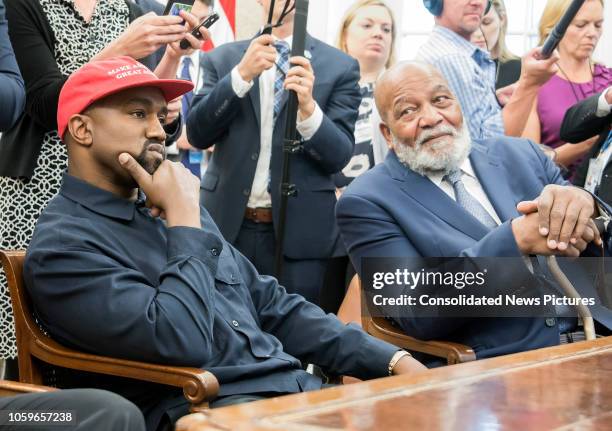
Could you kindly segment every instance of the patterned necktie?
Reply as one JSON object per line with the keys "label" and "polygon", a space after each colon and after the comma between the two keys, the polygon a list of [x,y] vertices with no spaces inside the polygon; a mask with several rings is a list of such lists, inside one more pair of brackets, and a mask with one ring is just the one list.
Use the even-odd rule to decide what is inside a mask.
{"label": "patterned necktie", "polygon": [[274,87],[274,121],[276,121],[281,109],[282,105],[284,90],[283,86],[286,75],[289,69],[289,57],[290,49],[288,43],[284,41],[275,41],[275,47],[278,53],[278,57]]}
{"label": "patterned necktie", "polygon": [[480,221],[484,225],[489,228],[493,228],[497,227],[497,224],[490,214],[485,209],[467,190],[461,179],[463,173],[460,171],[453,171],[443,178],[450,183],[453,187],[456,199],[460,206],[462,207]]}
{"label": "patterned necktie", "polygon": [[[191,76],[190,68],[192,64],[192,59],[186,55],[183,59],[183,66],[180,74],[180,78],[185,80],[192,81]],[[184,121],[187,117],[193,97],[193,92],[191,91],[183,95],[182,102],[182,112]]]}

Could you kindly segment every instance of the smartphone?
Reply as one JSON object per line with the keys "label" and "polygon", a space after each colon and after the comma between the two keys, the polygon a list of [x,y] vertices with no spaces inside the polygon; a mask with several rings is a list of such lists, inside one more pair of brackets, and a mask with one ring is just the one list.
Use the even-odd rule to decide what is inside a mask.
{"label": "smartphone", "polygon": [[[198,39],[203,38],[199,31],[201,27],[209,28],[216,22],[221,18],[216,12],[214,12],[209,15],[197,26],[192,30],[191,34]],[[188,49],[190,46],[189,42],[184,38],[180,43],[180,49]]]}
{"label": "smartphone", "polygon": [[193,8],[194,0],[168,0],[166,7],[164,11],[164,15],[172,15],[179,16],[179,11],[184,10],[187,12],[191,12],[192,8]]}

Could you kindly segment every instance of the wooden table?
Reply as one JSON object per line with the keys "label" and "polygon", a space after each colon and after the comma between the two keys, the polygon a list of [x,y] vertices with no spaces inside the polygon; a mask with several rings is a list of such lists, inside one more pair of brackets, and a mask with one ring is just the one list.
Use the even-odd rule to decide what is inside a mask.
{"label": "wooden table", "polygon": [[593,341],[555,347],[426,371],[420,375],[391,377],[314,392],[298,394],[207,411],[206,415],[191,415],[183,418],[178,429],[191,431],[252,430],[320,431],[325,430],[518,430],[612,430],[612,336]]}

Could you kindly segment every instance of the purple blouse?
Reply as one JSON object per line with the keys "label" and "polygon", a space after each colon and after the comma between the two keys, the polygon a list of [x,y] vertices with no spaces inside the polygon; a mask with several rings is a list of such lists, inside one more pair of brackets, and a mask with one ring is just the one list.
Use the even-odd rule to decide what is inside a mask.
{"label": "purple blouse", "polygon": [[[593,95],[612,85],[612,69],[606,67],[602,65],[596,64],[593,73],[594,80],[586,83],[572,83],[556,75],[540,88],[538,95],[537,111],[539,116],[541,129],[541,143],[554,148],[558,147],[564,144],[559,135],[562,122],[565,114],[568,109],[576,103]],[[568,168],[572,174],[579,161],[578,161]]]}

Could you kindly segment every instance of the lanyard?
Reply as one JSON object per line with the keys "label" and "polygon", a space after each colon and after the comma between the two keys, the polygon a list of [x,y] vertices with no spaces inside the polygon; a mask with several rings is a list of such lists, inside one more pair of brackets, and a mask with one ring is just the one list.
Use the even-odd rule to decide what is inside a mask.
{"label": "lanyard", "polygon": [[611,129],[600,151],[600,153],[601,153],[605,152],[612,142],[612,131]]}

